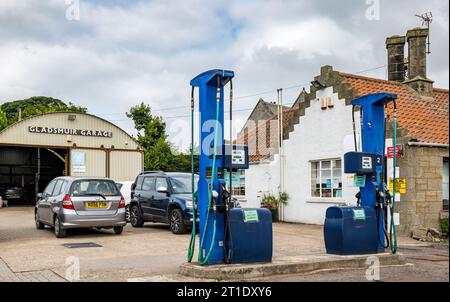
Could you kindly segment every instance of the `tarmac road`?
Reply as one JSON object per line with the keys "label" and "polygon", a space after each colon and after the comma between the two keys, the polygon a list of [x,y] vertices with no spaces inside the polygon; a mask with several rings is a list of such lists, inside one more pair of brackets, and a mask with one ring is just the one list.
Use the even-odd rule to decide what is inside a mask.
{"label": "tarmac road", "polygon": [[[74,258],[78,261],[80,269],[80,281],[124,281],[140,279],[146,281],[194,281],[177,275],[180,265],[184,263],[190,235],[173,235],[166,225],[148,223],[142,228],[137,229],[127,225],[122,235],[116,235],[110,230],[98,230],[92,229],[71,231],[68,238],[55,239],[52,229],[36,230],[34,224],[33,207],[0,208],[0,281],[66,281],[67,273],[74,265]],[[418,242],[408,238],[399,237],[400,251],[407,256],[407,261],[415,265],[406,267],[381,268],[380,275],[382,281],[449,281],[448,247],[433,247],[417,246]],[[324,250],[323,239],[323,228],[319,226],[278,223],[274,225],[274,257],[322,254]],[[305,275],[275,276],[260,281],[366,281],[364,270],[347,270],[335,272],[321,272]],[[86,243],[89,242],[96,243],[102,247],[71,249],[64,247],[64,243]]]}
{"label": "tarmac road", "polygon": [[409,265],[396,267],[380,267],[379,280],[368,280],[366,277],[366,269],[329,271],[322,271],[309,274],[280,276],[274,276],[262,279],[256,279],[256,281],[293,282],[367,282],[371,281],[388,282],[449,282],[449,246],[439,245],[428,246],[427,244],[417,244],[413,245],[407,245],[399,246],[399,251],[405,256],[406,260]]}

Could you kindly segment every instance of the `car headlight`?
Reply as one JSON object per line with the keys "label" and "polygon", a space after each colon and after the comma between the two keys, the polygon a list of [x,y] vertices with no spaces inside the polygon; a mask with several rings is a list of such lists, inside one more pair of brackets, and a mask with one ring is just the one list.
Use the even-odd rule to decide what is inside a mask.
{"label": "car headlight", "polygon": [[193,204],[192,200],[186,200],[186,207],[189,208],[193,208]]}

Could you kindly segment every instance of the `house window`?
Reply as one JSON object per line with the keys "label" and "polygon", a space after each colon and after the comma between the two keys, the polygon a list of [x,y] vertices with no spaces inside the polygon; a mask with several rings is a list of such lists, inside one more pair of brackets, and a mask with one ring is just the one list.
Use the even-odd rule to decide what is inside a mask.
{"label": "house window", "polygon": [[448,211],[449,209],[449,158],[444,158],[443,167],[443,209],[444,211]]}
{"label": "house window", "polygon": [[333,160],[327,160],[315,161],[311,162],[311,196],[321,198],[342,198],[342,161],[338,159]]}
{"label": "house window", "polygon": [[[239,170],[232,173],[232,189],[231,191],[233,196],[238,197],[240,196],[243,197],[245,196],[245,170]],[[229,175],[228,171],[225,171],[224,177],[227,184],[227,187],[229,191]]]}

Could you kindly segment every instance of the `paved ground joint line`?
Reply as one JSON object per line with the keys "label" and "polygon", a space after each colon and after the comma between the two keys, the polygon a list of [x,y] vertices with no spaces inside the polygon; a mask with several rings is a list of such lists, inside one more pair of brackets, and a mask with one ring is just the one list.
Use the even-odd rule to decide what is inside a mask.
{"label": "paved ground joint line", "polygon": [[4,260],[0,257],[0,282],[65,282],[66,280],[50,270],[46,270],[28,271],[15,273]]}

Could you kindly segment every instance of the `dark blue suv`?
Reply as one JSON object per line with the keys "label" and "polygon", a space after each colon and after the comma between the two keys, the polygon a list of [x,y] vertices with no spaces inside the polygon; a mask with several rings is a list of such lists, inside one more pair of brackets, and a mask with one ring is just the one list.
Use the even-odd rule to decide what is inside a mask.
{"label": "dark blue suv", "polygon": [[[175,234],[182,234],[187,232],[193,226],[193,210],[191,177],[191,173],[167,173],[159,171],[153,171],[149,172],[144,172],[138,175],[132,188],[130,207],[130,221],[133,227],[142,227],[145,222],[153,222],[166,223],[170,225],[170,230]],[[198,176],[195,176],[195,191],[197,186]]]}

